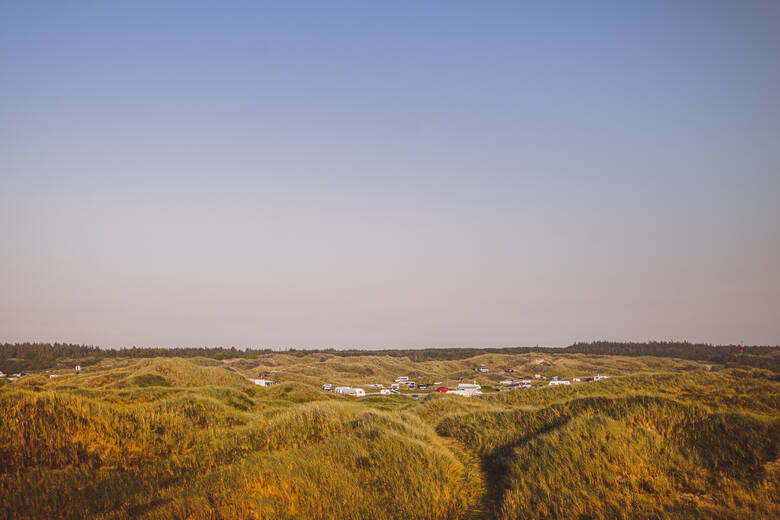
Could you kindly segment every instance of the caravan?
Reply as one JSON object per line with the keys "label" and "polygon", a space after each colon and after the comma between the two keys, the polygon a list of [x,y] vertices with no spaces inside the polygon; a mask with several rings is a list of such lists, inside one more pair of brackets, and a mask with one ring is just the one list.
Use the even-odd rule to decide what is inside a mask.
{"label": "caravan", "polygon": [[365,392],[362,388],[342,387],[335,387],[335,393],[357,397],[365,396]]}

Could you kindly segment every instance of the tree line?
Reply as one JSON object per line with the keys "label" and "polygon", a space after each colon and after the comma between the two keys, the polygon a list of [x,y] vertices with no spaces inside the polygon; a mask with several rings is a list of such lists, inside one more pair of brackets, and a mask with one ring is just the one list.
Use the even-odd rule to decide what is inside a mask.
{"label": "tree line", "polygon": [[104,358],[204,357],[221,360],[238,358],[255,359],[263,355],[279,353],[300,357],[311,354],[326,354],[344,357],[372,355],[396,357],[407,357],[413,361],[447,361],[467,358],[487,353],[506,354],[536,353],[671,357],[727,365],[743,365],[780,371],[780,346],[768,346],[715,345],[684,342],[624,342],[597,341],[593,342],[579,342],[563,348],[553,347],[454,348],[396,349],[289,349],[279,350],[267,349],[240,349],[233,347],[190,347],[160,348],[136,347],[116,349],[105,349],[95,346],[64,343],[0,343],[0,370],[7,372],[51,368],[60,360],[79,360],[82,365],[94,364]]}

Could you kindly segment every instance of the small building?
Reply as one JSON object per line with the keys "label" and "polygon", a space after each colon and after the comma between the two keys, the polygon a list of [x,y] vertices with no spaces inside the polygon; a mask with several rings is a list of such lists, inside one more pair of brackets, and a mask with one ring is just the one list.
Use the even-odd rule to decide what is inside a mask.
{"label": "small building", "polygon": [[554,378],[548,382],[548,386],[549,386],[570,385],[570,381],[566,380],[562,380],[556,377],[557,378]]}
{"label": "small building", "polygon": [[335,393],[357,397],[365,396],[365,392],[362,388],[342,387],[335,387]]}
{"label": "small building", "polygon": [[545,377],[540,374],[534,374],[534,379],[542,379]]}
{"label": "small building", "polygon": [[50,379],[55,378],[62,377],[58,374],[50,374],[49,377]]}
{"label": "small building", "polygon": [[575,382],[581,382],[581,379],[579,378],[573,378],[572,381]]}
{"label": "small building", "polygon": [[482,365],[481,363],[477,369],[478,372],[485,373],[489,372],[489,368],[483,363]]}
{"label": "small building", "polygon": [[597,375],[593,377],[593,381],[597,381],[610,378],[608,377],[610,376],[602,375]]}
{"label": "small building", "polygon": [[79,365],[76,365],[75,367],[75,371],[76,373],[80,373],[82,369],[83,368]]}
{"label": "small building", "polygon": [[404,383],[402,384],[408,383],[409,379],[409,377],[407,376],[400,376],[395,379],[396,384],[397,383]]}
{"label": "small building", "polygon": [[391,394],[393,393],[391,389],[387,389],[383,388],[380,390],[380,394],[385,395]]}
{"label": "small building", "polygon": [[261,386],[265,387],[270,386],[276,384],[276,382],[268,379],[256,379],[250,378],[249,380],[255,384],[259,386]]}
{"label": "small building", "polygon": [[323,390],[327,392],[331,392],[333,391],[333,387],[331,383],[325,383],[327,384],[323,384],[322,389]]}
{"label": "small building", "polygon": [[400,387],[400,384],[398,383],[392,383],[391,386],[391,390],[398,391]]}

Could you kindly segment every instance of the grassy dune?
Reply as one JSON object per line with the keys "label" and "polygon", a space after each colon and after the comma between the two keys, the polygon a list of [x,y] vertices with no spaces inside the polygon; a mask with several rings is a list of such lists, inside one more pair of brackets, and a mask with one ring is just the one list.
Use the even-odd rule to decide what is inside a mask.
{"label": "grassy dune", "polygon": [[[484,353],[470,358],[414,361],[400,356],[341,356],[319,352],[308,355],[268,353],[253,359],[169,358],[101,359],[78,374],[62,367],[25,376],[0,388],[0,517],[15,518],[453,518],[778,518],[780,514],[780,376],[771,370],[726,367],[708,362],[652,356],[528,353]],[[320,391],[322,382],[353,385],[390,382],[397,375],[408,375],[418,381],[455,385],[459,376],[495,389],[509,367],[518,373],[585,377],[600,372],[613,376],[603,382],[490,393],[470,398],[430,393],[415,401],[407,395],[348,397]],[[269,373],[279,384],[264,389],[249,382],[247,378]],[[472,370],[482,362],[495,369],[483,375]]]}

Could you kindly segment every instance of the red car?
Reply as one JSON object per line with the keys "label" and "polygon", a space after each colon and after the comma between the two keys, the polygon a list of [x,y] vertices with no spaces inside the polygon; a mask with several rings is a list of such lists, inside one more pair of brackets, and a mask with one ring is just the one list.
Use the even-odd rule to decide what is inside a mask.
{"label": "red car", "polygon": [[438,390],[436,391],[441,392],[447,392],[453,389],[450,388],[442,387],[440,387],[436,389]]}

